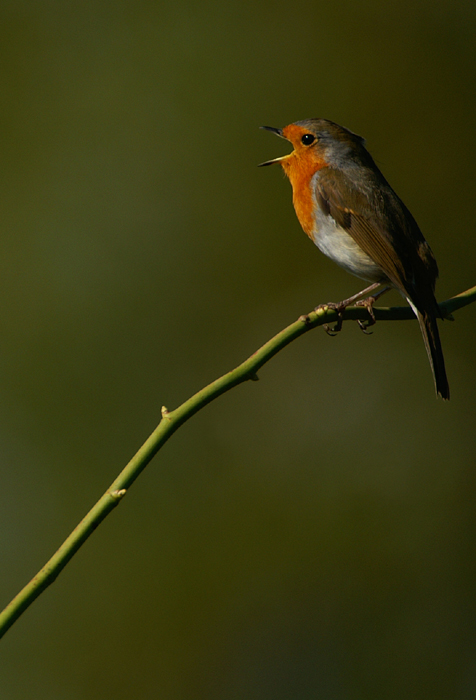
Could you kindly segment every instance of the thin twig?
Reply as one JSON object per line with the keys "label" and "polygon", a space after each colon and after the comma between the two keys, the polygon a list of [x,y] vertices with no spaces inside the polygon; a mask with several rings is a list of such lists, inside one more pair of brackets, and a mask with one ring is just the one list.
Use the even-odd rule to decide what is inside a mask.
{"label": "thin twig", "polygon": [[[324,308],[301,317],[270,340],[238,367],[211,383],[174,410],[162,409],[162,419],[157,427],[116,479],[46,564],[0,614],[0,638],[41,593],[51,584],[74,555],[97,527],[118,504],[139,475],[163,445],[180,426],[206,405],[230,389],[248,380],[256,380],[259,369],[283,348],[297,338],[315,327],[337,321],[336,311]],[[439,305],[444,316],[450,317],[451,313],[476,300],[476,286]],[[408,320],[416,318],[409,307],[380,308],[373,309],[377,320]],[[344,314],[344,320],[368,320],[368,311],[361,307],[349,307]]]}

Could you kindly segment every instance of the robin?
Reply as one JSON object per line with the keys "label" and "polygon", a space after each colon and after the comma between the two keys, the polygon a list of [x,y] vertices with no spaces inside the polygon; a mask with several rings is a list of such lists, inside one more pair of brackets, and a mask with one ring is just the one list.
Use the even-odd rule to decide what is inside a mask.
{"label": "robin", "polygon": [[[368,325],[374,324],[372,305],[379,296],[390,288],[395,288],[406,298],[418,319],[434,378],[437,395],[449,400],[449,388],[436,317],[442,317],[434,293],[438,269],[433,253],[410,212],[385,179],[366,148],[364,139],[347,129],[328,120],[315,118],[293,123],[283,128],[261,127],[291,142],[294,148],[293,153],[265,162],[261,166],[280,163],[292,186],[294,208],[304,231],[321,251],[349,272],[373,284],[342,302],[327,305],[337,310],[340,319],[334,330],[341,330],[343,309],[354,301],[367,307],[372,318]],[[383,285],[384,289],[379,293],[362,300],[363,296]]]}

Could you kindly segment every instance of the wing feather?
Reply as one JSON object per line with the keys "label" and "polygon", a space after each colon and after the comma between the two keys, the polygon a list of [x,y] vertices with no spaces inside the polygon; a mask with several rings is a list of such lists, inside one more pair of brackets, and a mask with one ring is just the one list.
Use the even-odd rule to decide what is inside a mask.
{"label": "wing feather", "polygon": [[412,299],[418,308],[433,308],[436,304],[434,297],[434,287],[438,271],[435,259],[414,218],[386,181],[378,183],[378,187],[371,181],[372,173],[368,171],[363,179],[361,171],[358,184],[340,171],[329,168],[320,170],[315,181],[315,193],[320,205],[353,239],[359,246],[380,268],[394,286]]}

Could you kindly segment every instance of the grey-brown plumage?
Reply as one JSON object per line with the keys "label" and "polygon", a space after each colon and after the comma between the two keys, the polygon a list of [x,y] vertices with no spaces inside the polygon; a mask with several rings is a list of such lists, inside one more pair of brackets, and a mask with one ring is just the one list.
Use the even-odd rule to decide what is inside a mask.
{"label": "grey-brown plumage", "polygon": [[438,270],[436,261],[413,216],[385,179],[367,150],[363,139],[345,128],[325,119],[310,119],[291,124],[282,130],[270,129],[290,141],[295,148],[291,154],[267,163],[280,162],[293,185],[293,200],[297,215],[305,231],[322,251],[351,273],[370,281],[389,285],[399,290],[407,299],[417,316],[432,369],[437,393],[444,399],[449,399],[449,388],[436,318],[441,316],[434,293]]}

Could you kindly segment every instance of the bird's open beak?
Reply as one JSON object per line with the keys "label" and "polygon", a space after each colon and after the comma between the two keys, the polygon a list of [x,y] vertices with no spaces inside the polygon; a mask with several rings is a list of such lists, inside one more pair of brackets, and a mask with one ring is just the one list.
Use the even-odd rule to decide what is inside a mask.
{"label": "bird's open beak", "polygon": [[[273,133],[281,138],[285,138],[282,133],[282,129],[277,128],[268,126],[262,126],[259,128],[269,131]],[[287,156],[288,155],[269,160],[258,165],[258,167],[261,167],[279,163],[285,158],[289,157]]]}

